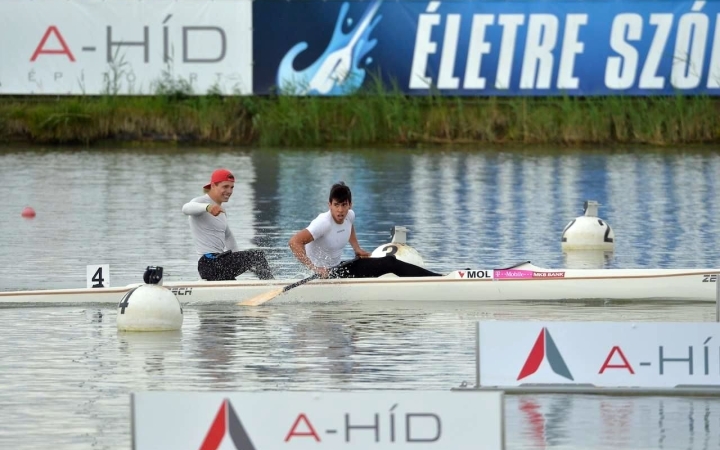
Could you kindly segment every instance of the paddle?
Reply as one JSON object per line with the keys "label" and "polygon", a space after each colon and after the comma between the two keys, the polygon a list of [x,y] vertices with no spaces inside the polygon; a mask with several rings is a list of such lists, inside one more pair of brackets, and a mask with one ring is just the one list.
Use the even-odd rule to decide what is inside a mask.
{"label": "paddle", "polygon": [[[259,306],[292,289],[307,283],[321,276],[316,273],[308,277],[286,286],[282,288],[278,288],[256,296],[238,303],[239,306]],[[356,257],[355,259],[348,261],[342,263],[335,268],[337,268],[345,266],[357,259]]]}

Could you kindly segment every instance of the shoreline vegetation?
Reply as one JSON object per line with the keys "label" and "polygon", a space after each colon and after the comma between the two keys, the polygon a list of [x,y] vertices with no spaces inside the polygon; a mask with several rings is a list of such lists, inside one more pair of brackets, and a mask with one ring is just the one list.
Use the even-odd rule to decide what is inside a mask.
{"label": "shoreline vegetation", "polygon": [[720,143],[720,100],[709,96],[625,97],[475,97],[411,96],[377,87],[347,96],[335,97],[263,96],[223,96],[211,93],[200,97],[177,91],[145,96],[4,97],[0,105],[0,143],[63,144],[91,145],[110,142],[199,144],[243,146],[326,147],[453,145],[516,145],[521,144],[567,146],[598,145],[645,145],[660,146]]}

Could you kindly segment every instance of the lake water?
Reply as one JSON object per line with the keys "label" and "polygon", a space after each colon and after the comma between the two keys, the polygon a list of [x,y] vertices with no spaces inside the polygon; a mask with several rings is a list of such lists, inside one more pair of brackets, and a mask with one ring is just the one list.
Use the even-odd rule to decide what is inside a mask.
{"label": "lake water", "polygon": [[[140,282],[146,265],[163,265],[167,280],[197,279],[196,262],[186,218],[179,211],[183,203],[200,193],[212,170],[225,165],[239,179],[227,213],[240,246],[264,248],[278,277],[294,277],[305,273],[286,248],[289,237],[326,209],[329,185],[342,179],[352,187],[359,241],[368,251],[388,241],[391,225],[407,225],[409,242],[424,257],[428,268],[439,271],[470,267],[493,268],[527,260],[544,267],[689,268],[720,267],[720,152],[699,149],[660,151],[641,149],[617,151],[567,150],[379,150],[101,149],[7,149],[0,153],[0,194],[4,200],[0,225],[0,290],[43,289],[84,287],[86,264],[110,263],[112,286]],[[474,380],[474,324],[479,320],[565,320],[714,321],[716,308],[710,304],[498,303],[469,305],[460,303],[417,304],[410,301],[391,305],[379,303],[286,305],[249,309],[223,305],[188,306],[182,332],[141,334],[117,333],[115,308],[86,306],[0,308],[0,448],[130,449],[129,392],[145,390],[254,390],[449,389]],[[506,399],[507,449],[720,449],[720,401],[713,398],[621,397],[566,395],[510,395]],[[601,216],[612,226],[616,236],[616,252],[593,259],[563,256],[559,238],[566,223],[581,214],[584,200],[599,200]],[[28,204],[38,212],[34,220],[23,219],[19,213]]]}

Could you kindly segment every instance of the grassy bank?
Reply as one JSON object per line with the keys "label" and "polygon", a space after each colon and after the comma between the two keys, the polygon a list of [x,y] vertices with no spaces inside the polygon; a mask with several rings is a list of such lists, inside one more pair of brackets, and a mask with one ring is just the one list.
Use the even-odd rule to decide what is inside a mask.
{"label": "grassy bank", "polygon": [[610,97],[581,99],[572,97],[548,98],[482,98],[408,97],[398,94],[378,91],[343,97],[224,97],[214,96],[192,97],[165,95],[146,97],[70,97],[35,99],[3,98],[0,104],[0,141],[52,144],[80,143],[87,144],[110,141],[155,141],[212,144],[284,146],[343,146],[449,144],[525,144],[584,145],[637,144],[670,145],[720,142],[720,101],[709,97]]}

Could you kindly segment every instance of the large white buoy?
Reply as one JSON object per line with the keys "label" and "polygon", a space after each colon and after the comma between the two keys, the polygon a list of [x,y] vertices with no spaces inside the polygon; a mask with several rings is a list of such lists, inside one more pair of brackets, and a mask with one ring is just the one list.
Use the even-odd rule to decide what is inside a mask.
{"label": "large white buoy", "polygon": [[149,266],[145,272],[144,279],[147,284],[140,285],[132,289],[123,296],[117,307],[117,328],[121,331],[164,331],[179,330],[183,322],[183,312],[180,304],[176,297],[169,289],[162,287],[162,267]]}
{"label": "large white buoy", "polygon": [[589,200],[584,203],[584,215],[576,218],[566,225],[562,233],[561,240],[562,251],[583,250],[593,250],[614,251],[615,239],[614,233],[609,224],[602,219],[598,217],[598,201]]}
{"label": "large white buoy", "polygon": [[409,230],[405,227],[395,225],[391,231],[392,237],[390,243],[384,244],[379,246],[372,252],[371,257],[383,257],[387,255],[392,255],[402,261],[421,267],[425,267],[425,262],[419,253],[412,247],[406,244],[406,235]]}

